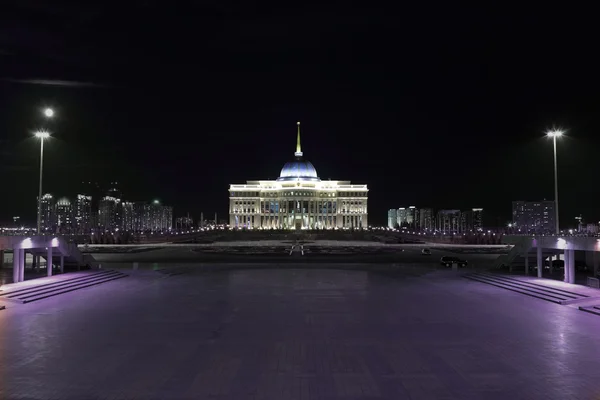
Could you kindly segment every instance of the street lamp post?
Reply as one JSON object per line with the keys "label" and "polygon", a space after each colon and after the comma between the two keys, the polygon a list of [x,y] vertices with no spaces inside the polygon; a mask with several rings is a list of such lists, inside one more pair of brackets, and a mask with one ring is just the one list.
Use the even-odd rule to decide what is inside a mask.
{"label": "street lamp post", "polygon": [[37,222],[37,234],[39,235],[41,232],[41,215],[42,193],[42,187],[43,165],[43,159],[44,139],[47,139],[49,137],[49,133],[45,131],[39,131],[35,133],[36,137],[40,139],[40,161],[39,176],[38,199]]}
{"label": "street lamp post", "polygon": [[557,235],[560,234],[559,223],[559,214],[558,191],[557,164],[557,138],[561,137],[563,133],[561,130],[553,130],[548,132],[547,131],[547,136],[552,137],[553,141],[554,168],[554,184],[555,206],[555,232]]}
{"label": "street lamp post", "polygon": [[[46,131],[41,130],[35,133],[35,136],[40,139],[40,161],[39,176],[38,199],[37,222],[37,235],[41,234],[41,215],[42,193],[42,187],[43,165],[43,159],[44,139],[49,138],[50,134]],[[54,110],[51,108],[45,108],[43,111],[44,116],[49,119],[54,116]]]}

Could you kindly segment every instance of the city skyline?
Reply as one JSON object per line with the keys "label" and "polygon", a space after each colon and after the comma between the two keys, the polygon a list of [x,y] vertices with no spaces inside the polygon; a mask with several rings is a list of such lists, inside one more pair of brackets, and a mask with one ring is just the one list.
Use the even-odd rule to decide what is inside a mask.
{"label": "city skyline", "polygon": [[[129,232],[160,231],[172,231],[174,219],[172,206],[162,204],[159,200],[145,201],[129,201],[121,196],[117,189],[113,187],[104,195],[96,199],[92,195],[78,194],[72,199],[65,196],[57,197],[49,193],[43,195],[40,204],[40,230],[44,233],[71,234],[86,234],[104,232],[115,232],[122,231]],[[23,224],[19,217],[19,224]]]}
{"label": "city skyline", "polygon": [[[162,196],[153,195],[143,199],[139,196],[134,197],[129,195],[126,188],[124,195],[120,184],[115,180],[110,179],[103,183],[91,180],[75,183],[68,183],[72,185],[70,189],[61,191],[56,191],[44,186],[42,198],[50,194],[55,200],[64,199],[75,202],[78,196],[90,196],[92,200],[94,208],[98,209],[98,201],[107,196],[114,196],[123,201],[131,202],[135,203],[140,202],[153,202],[157,201],[164,203]],[[0,218],[0,224],[7,225],[17,217],[21,225],[35,225],[37,217],[36,213],[37,201],[37,195],[31,209],[20,214],[16,213],[10,217]],[[182,216],[186,215],[184,211],[181,211]],[[21,207],[24,211],[27,207]]]}
{"label": "city skyline", "polygon": [[[37,32],[35,41],[13,33],[6,24],[0,27],[0,175],[10,192],[0,209],[0,221],[19,215],[26,219],[31,207],[22,200],[36,197],[39,145],[32,133],[43,127],[53,135],[45,144],[44,187],[58,193],[70,192],[69,183],[93,177],[106,182],[117,178],[134,198],[153,198],[156,194],[184,214],[227,214],[227,184],[252,179],[274,178],[295,140],[288,135],[290,123],[301,120],[306,130],[302,145],[324,180],[341,176],[370,186],[369,209],[372,224],[385,225],[385,212],[396,204],[426,204],[434,208],[466,209],[473,204],[482,205],[493,219],[509,220],[513,199],[554,199],[552,142],[544,134],[555,126],[567,131],[557,144],[560,221],[569,221],[581,214],[588,220],[600,220],[600,211],[594,202],[595,150],[599,146],[596,90],[599,86],[586,38],[592,38],[584,23],[564,32],[542,29],[540,18],[524,21],[521,14],[492,18],[484,24],[465,13],[404,20],[363,9],[324,7],[317,13],[302,9],[289,15],[277,9],[269,16],[249,11],[243,15],[221,10],[203,10],[202,25],[195,20],[198,11],[188,4],[175,14],[165,15],[160,7],[122,5],[118,14],[102,11],[86,23],[89,29],[69,35],[58,27],[73,27],[79,4],[67,13],[56,9],[45,18],[56,23],[41,26],[25,14],[19,21],[23,29]],[[146,23],[132,33],[130,21],[143,12]],[[39,110],[50,106],[56,111],[51,121],[45,121]],[[544,31],[544,40],[524,40],[529,34]],[[548,62],[555,54],[562,62]]]}

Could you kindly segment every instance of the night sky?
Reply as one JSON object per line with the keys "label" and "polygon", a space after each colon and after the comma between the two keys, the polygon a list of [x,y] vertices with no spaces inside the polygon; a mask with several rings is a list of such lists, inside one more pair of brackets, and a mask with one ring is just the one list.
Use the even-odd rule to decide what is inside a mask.
{"label": "night sky", "polygon": [[[571,14],[566,10],[461,9],[451,8],[350,9],[346,6],[290,9],[227,7],[216,1],[203,4],[141,1],[113,8],[96,1],[68,7],[52,2],[14,0],[3,2],[0,12],[0,173],[1,179],[0,222],[19,214],[25,221],[35,222],[39,145],[30,133],[43,126],[54,134],[45,149],[44,192],[73,197],[83,180],[105,184],[117,180],[126,200],[160,200],[175,207],[175,215],[227,214],[229,184],[277,177],[283,164],[294,157],[296,121],[302,121],[302,149],[321,177],[369,184],[369,222],[384,225],[388,208],[408,206],[463,209],[483,206],[489,226],[509,220],[512,200],[553,199],[552,143],[543,134],[555,125],[569,129],[559,144],[559,183],[562,225],[573,224],[580,213],[589,222],[600,220],[596,191],[600,89],[595,26],[584,10]],[[43,120],[41,108],[52,105],[58,114],[51,124]]]}

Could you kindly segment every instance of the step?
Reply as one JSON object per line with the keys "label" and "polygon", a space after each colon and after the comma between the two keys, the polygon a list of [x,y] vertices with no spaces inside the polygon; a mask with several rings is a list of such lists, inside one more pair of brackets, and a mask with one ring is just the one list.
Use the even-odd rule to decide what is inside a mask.
{"label": "step", "polygon": [[0,305],[0,310],[4,310],[6,307],[2,305]]}
{"label": "step", "polygon": [[542,289],[559,295],[563,295],[569,298],[574,299],[586,298],[590,296],[582,294],[565,290],[527,281],[505,276],[501,275],[497,275],[483,272],[477,274],[484,276],[495,279],[503,280],[509,282],[517,283],[534,289]]}
{"label": "step", "polygon": [[115,273],[98,275],[94,275],[88,279],[82,280],[77,280],[75,283],[71,280],[61,282],[61,285],[56,285],[51,287],[33,288],[25,292],[20,292],[16,294],[10,294],[4,298],[9,299],[21,299],[26,298],[29,296],[34,296],[42,293],[46,293],[51,292],[65,288],[91,283],[99,281],[116,276],[121,275],[121,273],[115,271]]}
{"label": "step", "polygon": [[520,287],[517,285],[511,285],[498,281],[487,279],[485,277],[477,276],[477,274],[473,274],[469,275],[463,275],[463,277],[476,281],[512,291],[548,301],[558,304],[561,304],[561,300],[565,299],[561,298],[554,295],[536,291],[526,288]]}
{"label": "step", "polygon": [[117,271],[108,270],[104,271],[82,274],[72,278],[59,280],[59,281],[42,284],[31,286],[26,287],[14,290],[5,291],[0,293],[0,297],[10,297],[15,294],[20,293],[26,293],[46,288],[50,288],[59,286],[71,283],[84,281],[97,278],[108,275],[111,275],[115,273],[120,273]]}
{"label": "step", "polygon": [[13,298],[21,303],[28,303],[59,295],[104,283],[123,278],[129,276],[122,273],[117,274],[105,277],[105,278],[97,280],[85,282],[81,282],[77,284],[56,288],[42,292],[26,295],[28,296]]}
{"label": "step", "polygon": [[600,316],[600,306],[589,306],[585,307],[580,305],[579,310],[593,314]]}
{"label": "step", "polygon": [[534,286],[534,287],[522,284],[522,282],[518,280],[507,279],[503,279],[499,277],[484,274],[474,273],[474,275],[483,280],[490,281],[503,285],[519,289],[519,290],[530,291],[536,293],[545,295],[551,297],[560,299],[564,301],[576,299],[580,299],[573,296],[562,293],[558,293],[552,290],[552,288],[546,288],[545,286],[541,285]]}

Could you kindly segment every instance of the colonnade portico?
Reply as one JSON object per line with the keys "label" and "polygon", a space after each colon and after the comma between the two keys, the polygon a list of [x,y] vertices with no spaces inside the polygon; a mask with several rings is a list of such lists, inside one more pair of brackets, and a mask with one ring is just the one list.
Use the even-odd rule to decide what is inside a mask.
{"label": "colonnade portico", "polygon": [[278,185],[279,190],[264,189],[271,186],[277,181],[250,181],[245,185],[231,185],[230,192],[230,226],[269,229],[320,229],[343,228],[366,228],[368,224],[367,203],[367,190],[366,185],[352,185],[348,182],[328,181],[328,187],[318,188],[313,184],[305,185],[301,182],[292,189],[285,188]]}
{"label": "colonnade portico", "polygon": [[368,224],[368,190],[367,185],[357,185],[347,181],[321,180],[312,164],[303,158],[300,143],[300,131],[298,122],[298,130],[295,160],[285,164],[277,180],[268,180],[248,181],[244,184],[231,184],[229,190],[229,226],[236,228],[291,229],[367,228]]}

